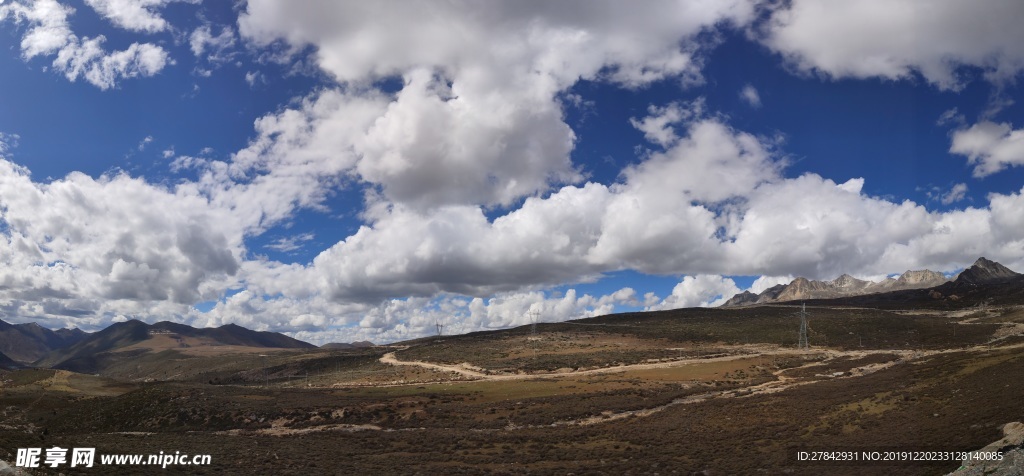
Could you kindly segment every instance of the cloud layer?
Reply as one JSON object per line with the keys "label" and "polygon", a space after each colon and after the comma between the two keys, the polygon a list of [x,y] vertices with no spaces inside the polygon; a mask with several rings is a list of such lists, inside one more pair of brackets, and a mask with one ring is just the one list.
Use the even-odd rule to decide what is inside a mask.
{"label": "cloud layer", "polygon": [[[632,90],[668,83],[691,92],[700,87],[704,62],[724,32],[743,34],[775,51],[795,73],[835,78],[918,80],[940,90],[957,90],[978,77],[999,88],[1015,80],[1024,64],[1019,2],[993,2],[983,9],[957,2],[846,2],[828,7],[801,0],[764,5],[752,1],[623,3],[618,1],[412,2],[400,8],[375,2],[249,0],[235,25],[203,24],[179,31],[161,13],[171,0],[86,0],[86,4],[114,26],[135,35],[173,34],[200,64],[225,64],[242,53],[291,66],[308,60],[330,79],[255,121],[250,143],[224,158],[181,156],[168,149],[173,171],[195,177],[168,186],[118,172],[95,178],[78,173],[42,182],[8,159],[10,136],[0,134],[0,309],[6,316],[93,327],[125,318],[172,319],[200,325],[235,323],[258,329],[284,331],[309,340],[392,340],[429,334],[439,322],[451,333],[528,324],[531,309],[554,321],[634,308],[659,309],[719,304],[741,290],[730,276],[761,276],[750,288],[756,292],[797,275],[828,280],[842,273],[873,276],[923,268],[950,271],[983,255],[1024,270],[1024,191],[989,195],[978,206],[939,212],[910,201],[868,195],[862,178],[790,173],[782,140],[744,131],[701,99],[640,105],[636,117],[621,117],[647,140],[612,183],[594,182],[572,158],[580,139],[565,118],[569,93],[583,81]],[[20,27],[22,58],[53,57],[53,70],[109,90],[126,78],[154,76],[173,61],[158,43],[137,42],[118,52],[104,49],[105,37],[79,37],[70,28],[74,10],[54,0],[0,2],[0,20]],[[324,248],[310,263],[277,263],[248,248],[255,237],[274,235],[262,248],[287,253],[313,241],[314,234],[277,235],[301,210],[332,212],[327,200],[338,191],[362,193],[359,230]],[[994,174],[1024,161],[1020,129],[987,116],[971,126],[960,120],[951,134],[950,153],[966,157],[976,178]],[[596,297],[571,288],[622,270],[679,278],[667,297],[626,288]],[[728,92],[753,108],[768,107],[754,85]],[[936,199],[948,206],[963,202],[970,186],[960,182]],[[201,301],[214,302],[207,313],[191,307]]]}

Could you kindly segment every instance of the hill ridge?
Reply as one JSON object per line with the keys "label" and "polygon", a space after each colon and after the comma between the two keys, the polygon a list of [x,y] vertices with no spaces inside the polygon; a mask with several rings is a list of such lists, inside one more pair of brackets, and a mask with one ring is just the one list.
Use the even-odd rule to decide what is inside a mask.
{"label": "hill ridge", "polygon": [[[229,324],[215,328],[196,328],[185,324],[163,321],[151,324],[134,319],[113,324],[91,335],[86,339],[70,347],[58,350],[35,362],[36,366],[55,368],[93,374],[101,366],[98,357],[120,351],[158,336],[170,334],[182,337],[207,339],[214,345],[255,347],[260,348],[315,348],[316,346],[279,333],[262,331],[255,331],[233,324]],[[145,352],[144,349],[132,349],[137,352]]]}
{"label": "hill ridge", "polygon": [[[830,281],[811,280],[804,277],[797,277],[788,284],[780,284],[767,289],[758,294],[747,291],[736,294],[720,307],[733,307],[813,299],[827,299],[858,296],[896,291],[932,288],[951,281],[941,273],[925,269],[926,270],[907,270],[896,278],[887,278],[878,282],[859,279],[845,273]],[[997,268],[993,268],[995,274],[1001,273]]]}

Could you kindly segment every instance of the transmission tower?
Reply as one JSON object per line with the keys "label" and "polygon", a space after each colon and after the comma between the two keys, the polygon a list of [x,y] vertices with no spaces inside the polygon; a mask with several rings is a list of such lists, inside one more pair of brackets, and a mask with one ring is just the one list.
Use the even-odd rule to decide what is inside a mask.
{"label": "transmission tower", "polygon": [[809,347],[807,334],[808,326],[807,321],[806,304],[802,304],[801,310],[798,314],[800,317],[800,326],[798,346],[799,349],[808,349]]}
{"label": "transmission tower", "polygon": [[445,326],[438,321],[434,321],[437,329],[437,335],[442,337],[443,333],[443,327]]}
{"label": "transmission tower", "polygon": [[539,316],[539,311],[535,310],[530,310],[529,314],[531,318],[531,334],[536,337],[537,329],[537,323]]}

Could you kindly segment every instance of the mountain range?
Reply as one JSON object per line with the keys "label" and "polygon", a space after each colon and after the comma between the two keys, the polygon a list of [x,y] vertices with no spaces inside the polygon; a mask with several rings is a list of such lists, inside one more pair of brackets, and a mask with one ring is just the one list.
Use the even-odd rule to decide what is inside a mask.
{"label": "mountain range", "polygon": [[70,346],[75,344],[86,338],[89,334],[78,329],[60,329],[55,331],[43,327],[35,323],[17,324],[11,324],[0,320],[0,353],[17,362],[24,364],[33,362],[43,357],[54,350]]}
{"label": "mountain range", "polygon": [[[197,328],[167,321],[149,324],[136,320],[116,323],[98,332],[87,333],[77,329],[49,330],[34,323],[13,325],[0,320],[0,369],[32,366],[95,373],[112,365],[124,365],[134,359],[161,359],[167,356],[202,352],[257,352],[261,349],[312,349],[317,347],[279,333],[254,331],[234,324],[213,328]],[[839,305],[856,305],[864,300],[914,306],[961,300],[984,302],[991,299],[1007,299],[1024,302],[1024,276],[986,258],[981,258],[952,279],[930,270],[908,271],[898,277],[876,282],[861,280],[845,274],[831,281],[818,281],[798,277],[788,284],[774,286],[758,294],[744,292],[736,295],[726,302],[723,307],[745,306],[804,300],[830,300]],[[373,346],[369,341],[347,344],[334,343],[325,345],[324,349],[340,349]]]}
{"label": "mountain range", "polygon": [[215,328],[197,328],[167,321],[149,324],[136,320],[115,323],[100,331],[89,333],[76,329],[49,330],[35,323],[11,324],[0,320],[0,369],[10,369],[28,366],[63,369],[93,374],[110,361],[173,350],[180,352],[202,348],[229,351],[243,349],[309,349],[317,347],[279,333],[254,331],[234,324],[229,324]]}
{"label": "mountain range", "polygon": [[998,263],[981,257],[973,265],[951,279],[940,273],[928,270],[907,271],[895,279],[891,277],[879,282],[861,280],[845,274],[831,281],[817,281],[800,277],[785,285],[780,284],[767,289],[758,294],[747,291],[737,294],[727,301],[721,307],[733,307],[815,299],[831,299],[921,289],[928,289],[946,285],[960,287],[1007,282],[1021,275]]}
{"label": "mountain range", "polygon": [[229,324],[215,328],[196,328],[186,325],[166,321],[148,324],[134,319],[124,322],[116,323],[100,331],[88,335],[88,337],[73,345],[53,351],[44,358],[34,362],[35,366],[61,369],[92,374],[104,366],[104,361],[111,357],[138,356],[170,350],[182,351],[191,348],[204,347],[311,349],[317,346],[278,333],[255,331],[233,324]]}

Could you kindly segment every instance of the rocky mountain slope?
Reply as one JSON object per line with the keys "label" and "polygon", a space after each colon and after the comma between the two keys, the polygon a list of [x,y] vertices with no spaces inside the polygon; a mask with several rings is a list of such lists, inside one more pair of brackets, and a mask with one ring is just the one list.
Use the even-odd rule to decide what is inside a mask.
{"label": "rocky mountain slope", "polygon": [[907,271],[897,278],[888,278],[880,282],[861,280],[845,274],[831,281],[821,281],[811,280],[801,277],[795,279],[787,285],[777,285],[767,289],[758,295],[748,291],[738,294],[726,302],[722,307],[728,307],[814,299],[828,299],[914,289],[923,289],[938,286],[950,280],[940,273],[928,270],[918,271]]}
{"label": "rocky mountain slope", "polygon": [[12,370],[17,369],[22,367],[20,364],[2,353],[0,353],[0,370]]}
{"label": "rocky mountain slope", "polygon": [[953,283],[962,286],[968,285],[989,284],[1008,282],[1021,275],[996,262],[981,257],[970,267],[961,272]]}
{"label": "rocky mountain slope", "polygon": [[758,294],[747,292],[738,294],[725,303],[722,307],[733,307],[781,302],[820,300],[832,300],[839,305],[873,305],[883,303],[887,305],[936,305],[942,302],[966,299],[980,303],[995,300],[1006,303],[1024,302],[1024,275],[1013,271],[998,263],[982,257],[951,280],[940,273],[927,270],[906,272],[897,278],[889,278],[877,283],[861,280],[845,275],[831,281],[816,281],[798,278],[785,285],[777,285]]}
{"label": "rocky mountain slope", "polygon": [[35,323],[17,324],[11,324],[0,320],[0,352],[14,360],[23,363],[30,363],[39,359],[55,350],[71,346],[86,338],[89,334],[77,329],[62,329],[55,331],[43,327]]}

